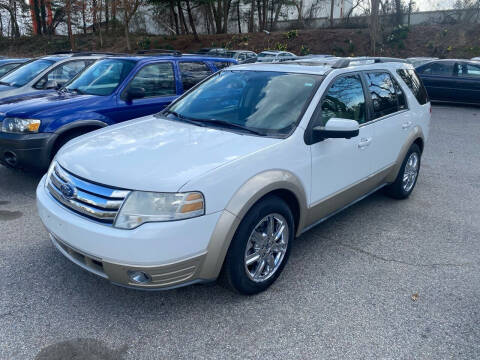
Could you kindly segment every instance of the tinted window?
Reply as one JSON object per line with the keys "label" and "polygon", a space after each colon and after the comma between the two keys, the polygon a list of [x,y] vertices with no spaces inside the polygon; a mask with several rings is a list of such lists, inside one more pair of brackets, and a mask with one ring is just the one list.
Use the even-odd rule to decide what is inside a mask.
{"label": "tinted window", "polygon": [[480,65],[470,64],[461,64],[460,69],[461,67],[461,71],[459,71],[459,75],[461,76],[468,77],[480,77]]}
{"label": "tinted window", "polygon": [[145,97],[152,97],[161,96],[176,95],[176,88],[174,75],[173,64],[164,62],[156,64],[148,65],[139,70],[127,88],[139,88],[143,89],[145,93]]}
{"label": "tinted window", "polygon": [[391,77],[390,74],[382,72],[371,72],[365,74],[367,82],[367,86],[372,98],[373,110],[373,119],[375,119],[396,112],[398,109],[397,96],[397,92]]}
{"label": "tinted window", "polygon": [[421,73],[429,75],[450,76],[454,75],[453,74],[454,63],[438,62],[433,62],[426,65],[421,69]]}
{"label": "tinted window", "polygon": [[43,59],[39,59],[26,64],[6,75],[1,79],[1,83],[6,83],[11,86],[18,87],[22,86],[33,80],[37,76],[43,71],[50,66],[54,64],[54,61]]}
{"label": "tinted window", "polygon": [[204,63],[200,62],[179,62],[179,67],[182,79],[183,89],[185,91],[189,89],[210,75],[212,72],[208,66]]}
{"label": "tinted window", "polygon": [[[216,61],[215,60],[214,65],[218,70],[231,66],[233,64],[230,62],[226,62]],[[242,60],[241,58],[238,59]]]}
{"label": "tinted window", "polygon": [[392,79],[395,89],[397,97],[398,105],[398,110],[402,110],[407,109],[407,104],[405,95],[402,89],[395,79],[392,78]]}
{"label": "tinted window", "polygon": [[338,118],[357,120],[360,124],[365,122],[366,118],[365,113],[365,98],[361,81],[358,75],[352,75],[339,78],[331,86],[322,102],[321,109],[321,121],[320,125],[324,126],[330,118]]}
{"label": "tinted window", "polygon": [[62,86],[68,82],[86,67],[90,65],[95,61],[91,60],[80,60],[78,61],[73,61],[64,63],[56,67],[51,71],[41,78],[34,86],[35,88],[40,89],[44,89],[47,85],[56,84],[59,86]]}
{"label": "tinted window", "polygon": [[7,65],[0,66],[0,77],[4,75],[11,70],[20,65],[16,63],[11,63],[9,64],[5,64]]}
{"label": "tinted window", "polygon": [[119,85],[125,78],[136,64],[135,61],[114,59],[105,59],[95,63],[76,78],[64,88],[71,91],[75,91],[82,94],[101,95],[111,95]]}
{"label": "tinted window", "polygon": [[182,117],[196,121],[207,120],[224,122],[252,129],[266,135],[288,135],[296,125],[312,95],[316,90],[321,78],[315,75],[284,73],[280,72],[224,70],[203,83],[189,94],[172,105],[168,110],[176,112]]}
{"label": "tinted window", "polygon": [[428,103],[428,98],[426,90],[423,85],[423,84],[419,78],[416,74],[414,70],[409,70],[401,69],[396,71],[401,77],[402,79],[410,89],[417,100],[421,105]]}

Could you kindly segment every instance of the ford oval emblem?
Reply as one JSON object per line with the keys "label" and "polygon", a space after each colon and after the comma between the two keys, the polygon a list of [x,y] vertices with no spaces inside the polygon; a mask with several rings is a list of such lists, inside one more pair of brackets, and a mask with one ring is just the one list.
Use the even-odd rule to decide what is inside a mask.
{"label": "ford oval emblem", "polygon": [[65,198],[70,199],[75,195],[75,189],[71,184],[65,183],[67,184],[62,184],[60,189],[62,194]]}

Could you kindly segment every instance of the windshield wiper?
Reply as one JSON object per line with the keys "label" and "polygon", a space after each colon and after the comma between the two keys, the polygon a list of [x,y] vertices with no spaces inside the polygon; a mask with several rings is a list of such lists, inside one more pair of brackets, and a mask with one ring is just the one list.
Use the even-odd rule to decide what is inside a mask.
{"label": "windshield wiper", "polygon": [[260,132],[244,126],[226,121],[225,120],[213,119],[192,119],[192,120],[206,124],[209,124],[218,125],[226,128],[237,129],[257,135],[262,136],[266,136],[266,134]]}
{"label": "windshield wiper", "polygon": [[201,123],[200,123],[193,119],[190,119],[174,111],[168,110],[164,110],[159,114],[171,114],[175,116],[178,120],[186,122],[194,125],[203,127],[204,125]]}

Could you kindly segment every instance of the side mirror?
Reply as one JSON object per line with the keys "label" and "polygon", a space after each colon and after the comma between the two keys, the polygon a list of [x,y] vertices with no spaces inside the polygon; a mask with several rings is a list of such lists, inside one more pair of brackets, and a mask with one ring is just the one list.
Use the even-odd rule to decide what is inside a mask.
{"label": "side mirror", "polygon": [[44,88],[46,90],[55,89],[59,89],[61,86],[56,82],[58,81],[53,80],[49,80],[45,83]]}
{"label": "side mirror", "polygon": [[133,87],[128,89],[125,95],[125,98],[126,102],[130,102],[135,99],[145,98],[145,92],[143,88]]}
{"label": "side mirror", "polygon": [[313,136],[314,142],[318,142],[324,139],[331,138],[342,138],[349,139],[355,137],[359,135],[359,123],[355,120],[336,118],[330,118],[324,126],[317,126],[313,128]]}

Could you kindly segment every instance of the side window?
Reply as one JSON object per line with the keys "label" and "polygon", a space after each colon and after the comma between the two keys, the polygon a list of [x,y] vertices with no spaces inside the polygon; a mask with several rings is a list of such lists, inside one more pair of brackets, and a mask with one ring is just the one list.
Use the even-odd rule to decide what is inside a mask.
{"label": "side window", "polygon": [[331,86],[321,104],[321,116],[320,125],[324,126],[330,118],[339,118],[356,120],[361,124],[366,121],[365,110],[365,98],[361,80],[358,75],[350,75],[338,78]]}
{"label": "side window", "polygon": [[434,63],[430,63],[423,68],[422,73],[425,74],[429,75],[448,76],[452,76],[453,74],[454,65],[453,63],[445,62],[432,62]]}
{"label": "side window", "polygon": [[397,72],[406,84],[408,86],[419,103],[419,104],[423,105],[428,102],[428,98],[426,90],[418,76],[416,74],[414,70],[399,69]]}
{"label": "side window", "polygon": [[398,103],[398,110],[403,110],[408,108],[406,98],[404,93],[401,87],[395,79],[393,77],[393,82],[395,89],[397,97]]}
{"label": "side window", "polygon": [[462,64],[461,68],[461,72],[459,74],[460,76],[467,77],[474,77],[479,78],[480,76],[480,67],[479,65],[469,64]]}
{"label": "side window", "polygon": [[72,61],[66,62],[56,67],[51,71],[40,79],[34,86],[37,89],[43,89],[56,85],[57,87],[61,87],[69,81],[85,68],[90,65],[95,61],[93,60],[79,60],[77,61]]}
{"label": "side window", "polygon": [[390,74],[383,72],[370,72],[365,74],[368,89],[372,98],[373,110],[373,119],[379,118],[398,111],[397,92]]}
{"label": "side window", "polygon": [[212,72],[206,64],[202,62],[178,62],[182,80],[183,88],[184,92],[185,91],[191,88],[198,83],[210,75]]}
{"label": "side window", "polygon": [[0,67],[0,77],[2,76],[11,70],[15,68],[21,64],[13,63],[9,63],[11,64],[7,64]]}
{"label": "side window", "polygon": [[148,65],[139,70],[128,86],[128,88],[139,88],[143,89],[145,93],[145,97],[169,96],[176,95],[176,90],[174,72],[172,63],[165,62],[163,63],[159,63]]}
{"label": "side window", "polygon": [[230,62],[226,62],[216,61],[215,60],[214,65],[218,70],[231,66],[233,64]]}

